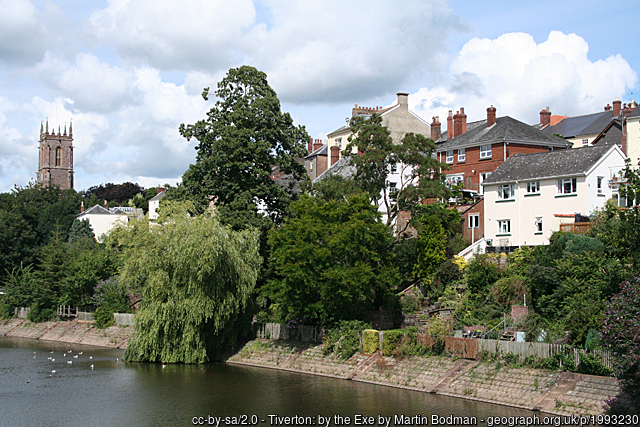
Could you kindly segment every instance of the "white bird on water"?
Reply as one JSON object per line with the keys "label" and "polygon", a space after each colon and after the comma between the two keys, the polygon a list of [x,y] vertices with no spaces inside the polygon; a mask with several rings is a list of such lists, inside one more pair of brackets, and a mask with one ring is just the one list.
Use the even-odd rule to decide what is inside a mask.
{"label": "white bird on water", "polygon": [[92,356],[89,356],[89,359],[92,360]]}
{"label": "white bird on water", "polygon": [[76,356],[72,356],[77,359],[78,357],[78,355],[74,355]]}
{"label": "white bird on water", "polygon": [[67,361],[68,364],[72,364],[74,362],[70,361]]}
{"label": "white bird on water", "polygon": [[56,370],[52,370],[51,373],[56,373]]}
{"label": "white bird on water", "polygon": [[93,371],[94,368],[94,365],[92,365],[94,364],[90,365],[90,367]]}

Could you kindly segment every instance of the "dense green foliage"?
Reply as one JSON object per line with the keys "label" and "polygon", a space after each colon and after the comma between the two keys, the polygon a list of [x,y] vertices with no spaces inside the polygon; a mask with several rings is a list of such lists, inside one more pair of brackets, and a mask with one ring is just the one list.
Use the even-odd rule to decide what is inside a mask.
{"label": "dense green foliage", "polygon": [[128,288],[115,277],[111,277],[108,279],[104,280],[97,284],[94,290],[94,301],[98,307],[94,313],[95,325],[99,328],[105,328],[114,324],[114,313],[129,313],[131,309],[128,296]]}
{"label": "dense green foliage", "polygon": [[[355,116],[351,119],[350,124],[353,135],[348,138],[350,142],[345,149],[345,155],[349,157],[356,170],[353,179],[359,189],[367,193],[374,204],[383,206],[387,215],[386,226],[393,224],[400,211],[413,211],[416,207],[429,198],[446,196],[448,191],[444,184],[442,172],[449,167],[437,161],[432,155],[435,150],[435,144],[431,139],[419,134],[408,133],[399,141],[393,141],[387,128],[383,126],[381,116],[374,114],[370,117]],[[392,192],[388,187],[388,177],[395,168],[403,177]],[[357,148],[357,154],[353,154],[353,148]]]}
{"label": "dense green foliage", "polygon": [[[197,212],[203,212],[212,199],[216,204],[216,214],[222,223],[230,225],[237,230],[250,226],[264,230],[270,228],[272,223],[281,221],[287,209],[293,190],[293,185],[282,185],[271,177],[273,166],[279,167],[281,175],[290,176],[298,181],[306,177],[305,168],[294,159],[306,155],[306,143],[310,138],[303,127],[294,125],[290,114],[281,112],[280,103],[274,90],[268,84],[266,74],[248,66],[231,69],[218,85],[215,94],[218,100],[205,119],[193,124],[180,126],[180,133],[187,139],[195,138],[198,142],[196,163],[190,166],[183,176],[182,185],[168,194],[169,198],[185,199],[194,202]],[[207,87],[202,95],[207,100],[209,91]],[[260,214],[261,207],[268,216]]]}
{"label": "dense green foliage", "polygon": [[278,320],[304,319],[318,325],[327,325],[337,320],[362,320],[371,309],[382,306],[392,297],[391,290],[397,278],[397,271],[392,262],[392,257],[388,249],[392,239],[389,229],[379,221],[379,213],[365,196],[352,196],[345,201],[332,200],[326,201],[304,196],[291,205],[293,216],[269,235],[272,276],[262,293],[274,303],[272,309]]}
{"label": "dense green foliage", "polygon": [[361,321],[353,320],[349,321],[343,320],[338,322],[332,327],[325,332],[324,341],[325,345],[323,349],[324,355],[328,355],[332,354],[338,356],[343,360],[347,360],[357,352],[362,350],[362,335],[364,330],[372,328],[370,325]]}
{"label": "dense green foliage", "polygon": [[255,230],[236,232],[220,225],[217,219],[203,216],[189,217],[186,206],[173,206],[169,204],[164,208],[167,216],[159,218],[161,225],[150,229],[148,222],[139,222],[114,234],[112,241],[124,252],[125,262],[119,279],[124,285],[134,288],[144,283],[142,304],[135,321],[135,336],[130,342],[125,354],[126,360],[172,363],[202,363],[216,358],[224,347],[235,345],[239,337],[249,332],[252,317],[247,311],[250,296],[254,288],[261,261],[258,254],[258,236]]}
{"label": "dense green foliage", "polygon": [[640,281],[640,277],[634,276],[622,284],[620,292],[614,295],[607,304],[603,319],[602,341],[617,356],[614,368],[616,376],[624,381],[624,388],[628,397],[635,406],[636,410],[640,408]]}

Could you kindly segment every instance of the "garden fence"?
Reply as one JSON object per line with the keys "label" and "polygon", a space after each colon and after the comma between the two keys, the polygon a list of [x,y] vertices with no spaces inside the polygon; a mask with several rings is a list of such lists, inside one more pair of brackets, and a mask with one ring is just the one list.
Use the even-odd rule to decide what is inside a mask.
{"label": "garden fence", "polygon": [[306,342],[313,343],[320,343],[325,331],[319,327],[302,325],[292,326],[288,324],[272,323],[266,323],[264,324],[257,324],[256,329],[256,337],[259,338]]}

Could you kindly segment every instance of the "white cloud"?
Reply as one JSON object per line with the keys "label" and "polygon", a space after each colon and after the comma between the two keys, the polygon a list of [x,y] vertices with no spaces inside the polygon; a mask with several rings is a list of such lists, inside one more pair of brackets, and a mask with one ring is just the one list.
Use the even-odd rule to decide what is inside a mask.
{"label": "white cloud", "polygon": [[496,105],[498,116],[507,115],[531,123],[539,121],[539,111],[548,105],[554,114],[578,115],[602,111],[604,106],[634,87],[638,80],[637,74],[620,55],[611,56],[603,60],[592,61],[587,57],[589,46],[584,39],[574,34],[565,34],[553,30],[546,41],[537,44],[531,35],[520,33],[507,33],[495,39],[472,39],[463,47],[450,66],[450,81],[448,87],[424,88],[413,95],[416,111],[426,116],[440,115],[442,123],[449,109],[454,110],[464,107],[469,121],[486,118],[486,107]]}
{"label": "white cloud", "polygon": [[428,71],[438,70],[443,63],[448,33],[464,27],[451,11],[446,0],[408,0],[399,5],[395,2],[344,1],[334,0],[319,1],[267,0],[255,4],[263,11],[258,15],[253,1],[241,0],[232,2],[193,0],[164,2],[112,0],[107,7],[92,14],[87,30],[101,41],[115,44],[118,51],[137,64],[148,64],[162,70],[196,70],[216,74],[235,66],[250,64],[266,72],[272,85],[284,101],[296,103],[313,103],[351,101],[355,96],[361,99],[396,92],[399,85]]}
{"label": "white cloud", "polygon": [[38,20],[38,11],[34,5],[28,0],[0,0],[0,44],[0,59],[4,62],[15,62],[19,64],[31,63],[41,58],[44,52],[46,44],[42,40],[43,30]]}
{"label": "white cloud", "polygon": [[237,62],[237,43],[246,28],[255,20],[255,10],[250,0],[235,0],[231,2],[223,0],[168,0],[161,2],[153,0],[110,0],[107,7],[91,14],[86,30],[101,42],[114,43],[122,55],[137,61],[141,60],[155,67],[167,70],[198,68],[199,69],[211,69],[228,68]]}

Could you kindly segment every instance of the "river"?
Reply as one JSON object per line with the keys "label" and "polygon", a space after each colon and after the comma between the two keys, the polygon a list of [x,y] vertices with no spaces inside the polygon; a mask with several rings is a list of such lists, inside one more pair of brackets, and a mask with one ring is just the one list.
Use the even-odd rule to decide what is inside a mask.
{"label": "river", "polygon": [[[395,415],[427,417],[431,426],[433,414],[441,416],[477,417],[478,425],[488,425],[483,420],[491,416],[543,416],[543,414],[466,400],[382,386],[275,370],[222,364],[194,365],[170,365],[129,363],[121,362],[123,351],[110,349],[18,338],[0,337],[0,426],[185,426],[216,421],[216,417],[230,417],[227,424],[220,423],[218,427],[227,427],[237,417],[247,416],[246,422],[257,421],[257,427],[280,425],[302,419],[285,419],[280,417],[309,416],[317,426],[318,415],[331,419],[330,426],[343,425],[355,426],[373,420],[375,427],[385,417],[390,417],[390,425],[395,425]],[[349,418],[349,424],[343,419],[336,419],[336,415]]]}

